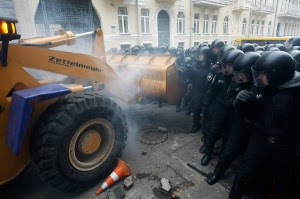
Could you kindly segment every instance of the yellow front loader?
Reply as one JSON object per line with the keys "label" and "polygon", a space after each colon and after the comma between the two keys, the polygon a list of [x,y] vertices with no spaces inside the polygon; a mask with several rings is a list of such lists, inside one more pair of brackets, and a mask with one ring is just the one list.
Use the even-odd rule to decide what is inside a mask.
{"label": "yellow front loader", "polygon": [[[129,103],[135,103],[144,97],[154,97],[172,104],[176,103],[182,93],[182,86],[175,63],[175,57],[167,55],[105,55],[105,51],[102,31],[98,29],[91,32],[75,35],[71,32],[60,31],[60,35],[49,37],[42,37],[23,39],[16,32],[15,21],[10,19],[0,19],[0,56],[1,60],[0,69],[0,77],[2,84],[0,91],[0,185],[14,179],[25,167],[31,159],[36,164],[43,179],[54,186],[67,191],[80,191],[98,182],[113,170],[125,146],[128,130],[125,116],[121,108],[113,99],[118,98]],[[93,37],[92,55],[60,51],[50,48],[66,45],[70,48],[81,37]],[[45,71],[62,75],[66,77],[59,80],[43,76],[35,76],[33,71]]]}

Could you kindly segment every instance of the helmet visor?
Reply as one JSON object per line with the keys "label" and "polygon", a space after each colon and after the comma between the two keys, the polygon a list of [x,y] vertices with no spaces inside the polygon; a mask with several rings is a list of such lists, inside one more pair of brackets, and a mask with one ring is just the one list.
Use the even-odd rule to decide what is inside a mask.
{"label": "helmet visor", "polygon": [[233,71],[233,74],[236,82],[240,84],[243,83],[249,82],[250,80],[249,76],[246,72],[245,70],[241,70],[239,71]]}
{"label": "helmet visor", "polygon": [[252,71],[254,84],[255,86],[260,87],[268,86],[269,85],[269,81],[265,72],[263,71],[257,71],[253,70],[253,66],[252,69]]}
{"label": "helmet visor", "polygon": [[233,64],[229,63],[223,64],[222,62],[222,71],[224,75],[232,75],[233,73]]}
{"label": "helmet visor", "polygon": [[218,54],[220,52],[220,48],[218,47],[214,47],[212,50],[213,55],[214,54]]}

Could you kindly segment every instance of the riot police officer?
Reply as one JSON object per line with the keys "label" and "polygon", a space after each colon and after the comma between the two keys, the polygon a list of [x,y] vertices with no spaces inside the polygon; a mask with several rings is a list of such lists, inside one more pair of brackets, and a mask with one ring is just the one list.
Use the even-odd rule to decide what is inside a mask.
{"label": "riot police officer", "polygon": [[[249,103],[247,108],[252,108],[252,114],[255,113],[254,121],[254,130],[250,137],[248,145],[241,165],[235,177],[229,197],[231,199],[241,199],[245,188],[246,182],[257,179],[259,177],[264,176],[267,172],[272,171],[274,185],[275,185],[274,197],[283,199],[288,198],[287,194],[290,186],[292,169],[294,164],[296,151],[296,146],[300,139],[299,126],[298,128],[300,107],[300,84],[299,73],[295,71],[294,62],[293,58],[288,53],[281,51],[274,51],[266,54],[260,57],[252,68],[253,78],[255,86],[264,88],[258,103],[255,93],[244,91],[238,94],[235,101],[239,103]],[[267,198],[266,194],[258,197]]]}
{"label": "riot police officer", "polygon": [[200,128],[200,123],[199,123],[201,118],[200,115],[202,110],[203,102],[207,90],[207,86],[205,83],[209,70],[209,59],[210,49],[207,47],[203,47],[198,50],[198,53],[196,57],[197,63],[197,64],[190,77],[192,84],[192,104],[193,120],[193,124],[190,132],[193,133],[197,132]]}
{"label": "riot police officer", "polygon": [[[215,168],[213,173],[210,173],[207,179],[207,183],[211,185],[217,182],[223,175],[237,155],[240,153],[247,144],[250,133],[252,129],[252,123],[248,122],[247,118],[244,118],[242,114],[238,111],[234,111],[234,114],[231,126],[226,144],[223,150],[219,156],[218,162]],[[253,52],[249,52],[239,56],[235,61],[233,65],[233,72],[236,85],[231,87],[231,92],[229,91],[226,99],[229,103],[228,106],[232,106],[234,104],[231,104],[239,91],[243,90],[247,90],[251,87],[253,82],[252,77],[252,73],[251,68],[255,63],[260,56],[258,53]]]}
{"label": "riot police officer", "polygon": [[217,140],[221,138],[226,138],[229,127],[231,117],[230,109],[226,101],[225,97],[228,93],[232,84],[233,71],[232,66],[236,58],[243,53],[241,50],[234,49],[234,50],[229,51],[222,57],[221,62],[223,75],[221,79],[217,82],[211,86],[210,90],[216,97],[215,105],[212,107],[212,111],[213,115],[211,116],[212,120],[209,128],[211,129],[209,133],[205,136],[204,143],[204,155],[200,162],[204,167],[208,164],[212,157],[214,146]]}
{"label": "riot police officer", "polygon": [[215,40],[212,42],[211,49],[211,63],[215,64],[218,60],[218,55],[220,51],[221,48],[225,46],[225,45],[224,41],[220,40]]}
{"label": "riot police officer", "polygon": [[[206,83],[205,83],[208,87],[207,93],[204,100],[203,104],[202,115],[203,113],[202,126],[202,132],[203,136],[202,136],[201,140],[204,141],[205,137],[208,133],[211,119],[212,112],[214,111],[213,107],[215,103],[216,96],[214,94],[213,90],[212,90],[210,85],[214,83],[216,83],[220,80],[222,76],[221,67],[220,61],[224,54],[229,51],[235,49],[235,47],[231,45],[226,45],[221,48],[219,53],[218,56],[218,62],[214,64],[211,64],[211,67],[209,73],[208,72]],[[200,153],[204,153],[204,146],[203,144],[201,148],[200,146]],[[213,85],[212,88],[214,87]]]}

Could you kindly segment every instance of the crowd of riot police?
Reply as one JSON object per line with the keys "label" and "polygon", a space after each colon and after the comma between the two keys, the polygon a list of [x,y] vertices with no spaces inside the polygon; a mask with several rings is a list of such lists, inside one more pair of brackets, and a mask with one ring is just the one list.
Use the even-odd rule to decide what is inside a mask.
{"label": "crowd of riot police", "polygon": [[[190,133],[195,133],[202,128],[202,139],[203,143],[198,152],[203,153],[201,161],[202,166],[208,165],[212,158],[219,158],[214,171],[207,176],[207,183],[211,185],[215,183],[224,176],[231,164],[239,155],[243,156],[240,166],[236,173],[229,196],[230,199],[237,199],[249,196],[254,198],[265,199],[270,197],[283,199],[288,198],[299,198],[300,178],[299,150],[300,146],[300,95],[300,37],[295,37],[285,44],[270,44],[266,42],[264,46],[252,43],[245,43],[237,48],[231,45],[227,45],[221,40],[215,40],[211,44],[203,43],[198,46],[185,50],[181,47],[169,49],[167,45],[159,47],[144,47],[136,46],[130,49],[119,51],[112,49],[112,53],[137,54],[168,54],[176,56],[176,63],[178,67],[179,74],[183,81],[185,90],[183,98],[177,103],[176,110],[178,112],[185,107],[186,115],[193,115],[193,123]],[[213,156],[216,142],[222,140],[221,150],[217,157]]]}
{"label": "crowd of riot police", "polygon": [[300,127],[298,123],[300,118],[300,37],[296,37],[286,44],[266,44],[261,46],[247,42],[236,48],[219,40],[213,41],[211,45],[205,44],[186,50],[177,50],[177,63],[182,78],[185,83],[185,95],[176,107],[176,111],[180,111],[180,108],[186,106],[187,114],[193,113],[193,125],[190,133],[195,133],[202,127],[202,138],[203,144],[198,151],[203,154],[201,163],[204,167],[211,161],[216,142],[221,138],[222,142],[221,150],[217,157],[218,161],[213,172],[208,175],[207,183],[211,185],[215,183],[224,176],[226,171],[239,154],[243,155],[242,163],[236,173],[229,196],[232,199],[248,196],[264,199],[271,195],[275,198],[299,198],[300,178],[299,150],[300,146]]}

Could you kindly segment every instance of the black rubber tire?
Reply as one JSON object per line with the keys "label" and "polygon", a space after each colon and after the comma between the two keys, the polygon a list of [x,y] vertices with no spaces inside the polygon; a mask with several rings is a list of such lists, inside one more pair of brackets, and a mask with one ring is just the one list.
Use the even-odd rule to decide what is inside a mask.
{"label": "black rubber tire", "polygon": [[[42,114],[36,126],[31,139],[32,158],[39,170],[39,174],[45,181],[62,190],[70,192],[79,192],[84,190],[98,182],[109,175],[114,169],[117,163],[117,158],[122,156],[122,152],[125,147],[125,142],[127,138],[127,122],[124,114],[121,108],[112,100],[95,93],[88,93],[82,92],[68,95],[60,99],[53,104],[49,106],[47,110]],[[69,145],[72,138],[77,129],[84,123],[95,118],[100,118],[108,120],[113,127],[115,132],[115,142],[112,151],[104,162],[95,169],[88,171],[81,171],[74,168],[69,159],[68,152]]]}

